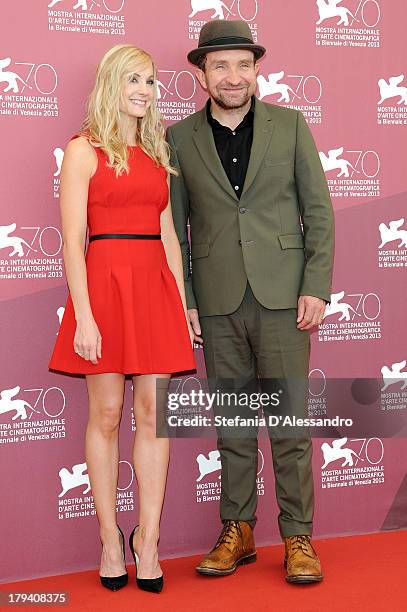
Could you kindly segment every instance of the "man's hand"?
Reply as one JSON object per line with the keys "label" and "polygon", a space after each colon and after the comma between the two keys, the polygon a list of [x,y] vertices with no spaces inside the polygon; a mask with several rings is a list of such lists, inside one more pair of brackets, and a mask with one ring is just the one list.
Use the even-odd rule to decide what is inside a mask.
{"label": "man's hand", "polygon": [[193,341],[199,343],[199,344],[203,344],[203,340],[201,336],[201,330],[199,321],[198,310],[196,309],[188,309],[188,315],[190,323],[191,326],[194,333],[194,336]]}
{"label": "man's hand", "polygon": [[297,328],[301,330],[308,330],[322,323],[326,306],[326,302],[322,299],[312,296],[305,296],[301,295],[298,300],[298,307]]}

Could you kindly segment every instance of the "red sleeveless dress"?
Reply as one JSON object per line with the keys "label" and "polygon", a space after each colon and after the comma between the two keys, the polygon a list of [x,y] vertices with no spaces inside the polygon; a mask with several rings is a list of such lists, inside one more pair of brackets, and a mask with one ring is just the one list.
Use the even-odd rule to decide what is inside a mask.
{"label": "red sleeveless dress", "polygon": [[[50,369],[66,373],[91,374],[114,372],[125,374],[153,374],[195,371],[196,366],[181,298],[175,278],[168,265],[162,240],[116,239],[98,239],[89,243],[85,258],[86,262],[89,299],[93,315],[102,337],[102,356],[95,365],[75,353],[73,345],[76,325],[72,300],[69,294],[57,339],[49,365]],[[151,158],[139,147],[129,146],[129,172],[116,177],[114,170],[106,165],[107,157],[100,148],[94,148],[98,158],[97,170],[90,180],[88,196],[87,221],[90,235],[109,233],[160,234],[160,215],[168,203],[167,173],[163,167],[157,167]]]}

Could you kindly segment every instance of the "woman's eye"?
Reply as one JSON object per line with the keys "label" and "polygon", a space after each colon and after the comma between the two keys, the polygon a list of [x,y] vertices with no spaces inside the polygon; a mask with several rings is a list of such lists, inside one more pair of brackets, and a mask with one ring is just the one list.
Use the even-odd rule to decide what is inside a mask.
{"label": "woman's eye", "polygon": [[149,80],[148,79],[147,84],[151,86],[154,85],[154,80]]}

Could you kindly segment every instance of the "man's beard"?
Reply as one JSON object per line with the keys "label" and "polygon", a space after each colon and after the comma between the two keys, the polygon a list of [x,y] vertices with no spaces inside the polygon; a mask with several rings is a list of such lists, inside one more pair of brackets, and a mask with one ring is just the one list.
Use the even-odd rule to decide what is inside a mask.
{"label": "man's beard", "polygon": [[236,102],[230,102],[225,100],[218,94],[216,92],[212,93],[212,97],[218,106],[225,110],[238,109],[244,107],[248,103],[251,98],[251,94],[247,88],[246,94],[242,94],[244,98],[239,101],[237,99]]}

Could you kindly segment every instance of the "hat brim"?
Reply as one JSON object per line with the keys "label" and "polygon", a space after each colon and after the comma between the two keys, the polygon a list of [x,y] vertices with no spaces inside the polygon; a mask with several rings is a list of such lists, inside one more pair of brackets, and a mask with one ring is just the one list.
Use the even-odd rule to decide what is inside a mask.
{"label": "hat brim", "polygon": [[216,51],[229,50],[240,50],[240,49],[252,51],[255,55],[256,61],[262,57],[266,53],[266,49],[260,45],[252,44],[228,44],[224,45],[218,45],[202,47],[193,50],[188,53],[187,59],[193,64],[198,66],[199,58],[208,53]]}

